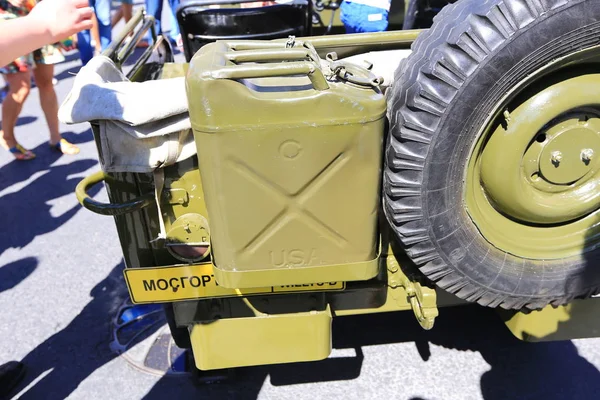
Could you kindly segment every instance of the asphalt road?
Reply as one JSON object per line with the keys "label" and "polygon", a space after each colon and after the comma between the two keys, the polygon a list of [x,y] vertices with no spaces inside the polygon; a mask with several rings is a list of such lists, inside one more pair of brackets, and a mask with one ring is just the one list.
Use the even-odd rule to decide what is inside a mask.
{"label": "asphalt road", "polygon": [[[523,343],[515,340],[492,311],[472,306],[443,309],[432,332],[422,332],[410,313],[340,318],[334,322],[334,351],[329,359],[317,362],[239,369],[227,382],[216,384],[199,384],[189,377],[158,376],[132,367],[131,363],[111,350],[111,320],[127,296],[121,273],[123,265],[113,220],[84,210],[79,206],[73,193],[76,184],[83,176],[99,170],[96,148],[87,125],[61,126],[66,138],[82,146],[78,156],[60,156],[51,152],[46,144],[48,136],[36,89],[32,90],[19,121],[17,136],[24,146],[34,149],[38,156],[33,162],[15,162],[7,152],[0,152],[0,302],[0,363],[12,360],[23,360],[29,369],[25,380],[15,393],[22,399],[210,399],[318,399],[333,398],[356,399],[531,399],[596,399],[600,397],[600,338],[537,344]],[[57,67],[57,91],[60,101],[67,95],[80,62],[76,58]],[[103,189],[95,198],[107,199]]]}

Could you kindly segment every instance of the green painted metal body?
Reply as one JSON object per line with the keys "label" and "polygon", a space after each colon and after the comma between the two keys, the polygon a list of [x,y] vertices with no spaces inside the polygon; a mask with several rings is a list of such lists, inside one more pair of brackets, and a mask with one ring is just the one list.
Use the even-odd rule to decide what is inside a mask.
{"label": "green painted metal body", "polygon": [[[153,174],[125,173],[99,173],[81,182],[76,192],[81,203],[92,211],[114,216],[127,268],[168,267],[195,264],[173,250],[173,246],[212,246],[202,262],[214,262],[218,282],[233,287],[315,282],[331,275],[321,274],[323,266],[339,265],[330,277],[347,281],[344,290],[193,299],[164,305],[173,311],[172,329],[190,333],[198,367],[205,369],[312,360],[326,358],[331,347],[331,317],[412,309],[420,325],[430,330],[439,307],[466,304],[426,281],[391,237],[386,223],[379,219],[379,178],[385,105],[379,90],[341,81],[320,65],[326,54],[335,51],[340,57],[372,51],[408,48],[419,31],[299,38],[293,48],[285,49],[285,40],[214,45],[198,55],[191,66],[169,63],[151,67],[141,64],[132,73],[134,80],[163,79],[187,75],[191,115],[200,155],[165,168],[163,189],[159,194],[160,208],[153,201],[155,186]],[[308,210],[319,217],[343,220],[340,231],[348,231],[354,246],[348,250],[321,232],[320,243],[300,227],[272,232],[278,241],[269,242],[269,250],[298,257],[292,250],[316,247],[330,253],[325,263],[314,263],[305,275],[293,273],[303,269],[293,265],[277,268],[258,257],[247,264],[240,253],[248,239],[258,236],[279,214],[300,220],[305,203],[295,204],[297,195],[317,174],[345,153],[359,153],[357,161],[337,183],[330,183],[332,191],[316,187],[323,198],[313,197],[317,208]],[[550,340],[597,336],[598,327],[588,321],[597,319],[600,302],[590,298],[562,308],[528,313],[502,313],[502,317],[516,336],[524,340]],[[566,181],[593,182],[597,166],[593,153],[587,165],[574,160],[561,160],[568,171],[558,172],[544,160],[555,151],[580,155],[583,142],[588,146],[587,130],[597,128],[593,117],[582,125],[569,119],[550,128],[545,135],[549,143],[540,145],[531,162],[554,185],[564,185]],[[477,143],[467,175],[470,182],[483,182],[493,192],[499,178],[521,161],[513,160],[500,173],[486,170],[476,163],[486,156],[510,155],[491,141]],[[536,136],[531,133],[548,114],[536,115],[524,102],[524,112],[511,107],[507,116],[508,129],[519,126],[513,140],[521,140],[521,156]],[[496,215],[482,209],[480,220],[473,210],[489,203],[488,198],[472,196],[467,208],[487,239],[494,242],[493,230],[483,226],[490,215],[495,229],[505,229]],[[105,181],[111,204],[103,205],[92,201],[84,192],[90,185]],[[593,59],[597,55],[592,50],[548,66],[546,72],[557,71],[563,65]],[[288,159],[308,154],[317,146],[328,154],[313,154],[306,163],[290,168]],[[508,182],[515,191],[534,174],[520,170],[511,175],[520,177]],[[234,69],[233,62],[257,62],[275,61],[273,68],[251,65]],[[560,219],[571,210],[557,208],[548,210],[550,217]],[[159,209],[167,232],[167,240],[155,240],[160,232]],[[567,96],[556,112],[561,112],[580,97]],[[545,218],[525,210],[529,206],[527,198],[519,210],[529,218]],[[547,233],[548,246],[555,246],[561,239]],[[259,270],[258,277],[238,277],[239,273]],[[468,189],[481,194],[481,186],[472,184]],[[576,139],[563,142],[562,135],[572,135]],[[98,143],[98,126],[91,124]],[[507,134],[504,127],[491,136]],[[593,77],[586,85],[598,85]],[[235,170],[241,164],[252,167]],[[532,237],[521,236],[525,244]]]}

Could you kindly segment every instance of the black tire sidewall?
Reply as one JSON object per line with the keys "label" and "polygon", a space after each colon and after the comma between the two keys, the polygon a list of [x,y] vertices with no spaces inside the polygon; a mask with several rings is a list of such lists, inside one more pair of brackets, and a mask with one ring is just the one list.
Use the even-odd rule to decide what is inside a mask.
{"label": "black tire sidewall", "polygon": [[[430,146],[423,176],[422,189],[424,218],[428,219],[431,238],[444,262],[471,280],[493,292],[518,297],[532,297],[567,298],[582,294],[600,285],[600,269],[596,274],[588,265],[599,259],[600,249],[586,254],[585,256],[553,261],[527,260],[504,252],[494,247],[484,239],[470,219],[465,210],[464,188],[466,165],[471,155],[472,146],[478,139],[478,134],[486,119],[494,110],[507,90],[497,90],[499,85],[510,87],[552,60],[591,45],[589,41],[576,38],[582,33],[596,32],[594,43],[600,43],[600,1],[585,1],[554,10],[518,32],[490,57],[483,62],[461,87],[440,121],[439,128]],[[433,50],[430,62],[443,55]],[[561,47],[557,44],[568,39],[571,46]],[[539,52],[542,47],[550,51]]]}

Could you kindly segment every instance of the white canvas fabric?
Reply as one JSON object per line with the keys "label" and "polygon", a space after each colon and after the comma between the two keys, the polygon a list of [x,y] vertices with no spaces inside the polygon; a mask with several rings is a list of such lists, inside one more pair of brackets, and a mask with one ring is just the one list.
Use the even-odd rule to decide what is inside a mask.
{"label": "white canvas fabric", "polygon": [[70,124],[86,122],[97,122],[100,127],[100,143],[103,156],[101,160],[103,169],[108,172],[151,172],[158,168],[172,164],[197,154],[190,124],[185,86],[185,77],[141,82],[130,82],[109,58],[100,56],[93,58],[79,73],[75,78],[73,88],[59,109],[59,118],[63,123]]}

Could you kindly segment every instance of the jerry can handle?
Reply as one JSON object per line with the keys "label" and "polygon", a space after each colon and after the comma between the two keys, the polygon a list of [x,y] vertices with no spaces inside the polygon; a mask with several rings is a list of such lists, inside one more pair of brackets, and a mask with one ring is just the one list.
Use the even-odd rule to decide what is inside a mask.
{"label": "jerry can handle", "polygon": [[80,204],[87,209],[97,214],[115,216],[129,213],[140,210],[155,203],[154,193],[141,196],[125,203],[102,203],[93,199],[87,194],[87,190],[91,187],[101,182],[108,181],[112,179],[109,175],[102,171],[100,171],[86,177],[77,185],[75,190],[76,196]]}
{"label": "jerry can handle", "polygon": [[305,75],[310,79],[315,90],[322,91],[330,88],[320,68],[314,62],[306,61],[300,62],[288,62],[280,64],[257,64],[227,66],[208,72],[213,79],[241,79],[300,75]]}
{"label": "jerry can handle", "polygon": [[308,48],[273,49],[266,48],[268,49],[232,51],[225,53],[225,57],[230,61],[234,63],[253,62],[280,61],[300,61],[308,59],[315,63],[319,63],[320,61],[317,53]]}

